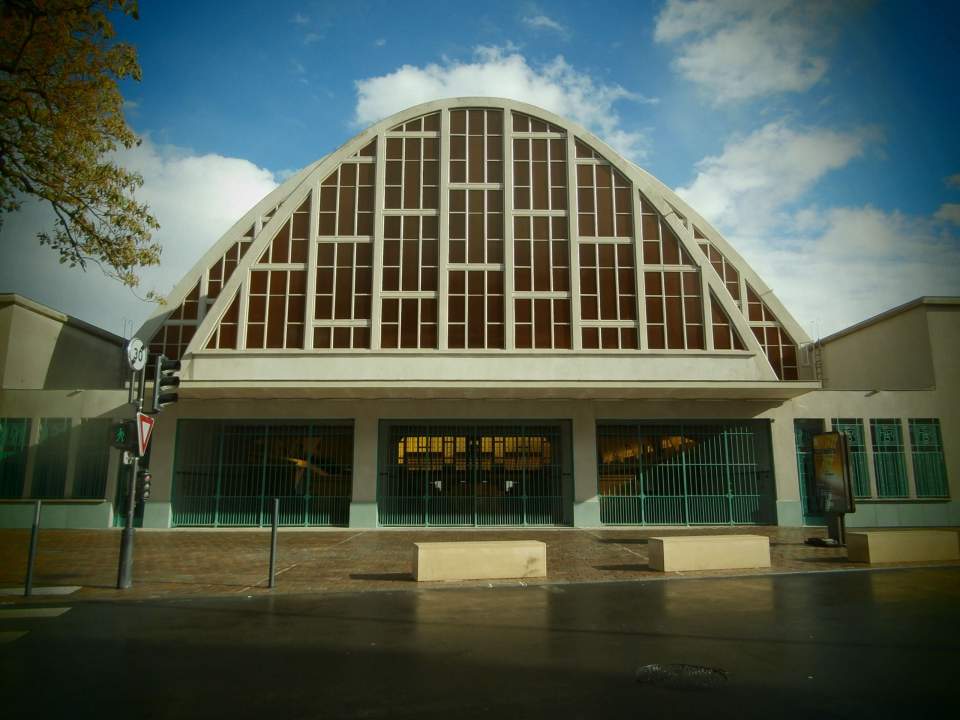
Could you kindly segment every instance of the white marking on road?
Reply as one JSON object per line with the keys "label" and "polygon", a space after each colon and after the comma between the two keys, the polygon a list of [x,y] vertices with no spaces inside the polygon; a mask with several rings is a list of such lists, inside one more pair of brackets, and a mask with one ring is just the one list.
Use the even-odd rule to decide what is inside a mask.
{"label": "white marking on road", "polygon": [[28,631],[8,631],[4,632],[0,632],[0,644],[11,643],[26,635]]}
{"label": "white marking on road", "polygon": [[32,618],[57,617],[69,611],[71,607],[60,607],[46,608],[36,607],[38,608],[6,609],[0,610],[0,621],[16,618]]}
{"label": "white marking on road", "polygon": [[[66,595],[71,594],[81,589],[81,586],[53,586],[49,587],[38,587],[32,588],[32,595]],[[25,587],[15,587],[13,588],[0,588],[0,595],[16,595],[23,596]]]}

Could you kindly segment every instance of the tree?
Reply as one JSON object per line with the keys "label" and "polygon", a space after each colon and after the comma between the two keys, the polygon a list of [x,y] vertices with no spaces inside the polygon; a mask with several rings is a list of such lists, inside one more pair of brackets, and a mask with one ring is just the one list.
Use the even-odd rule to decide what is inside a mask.
{"label": "tree", "polygon": [[152,232],[160,227],[146,205],[135,200],[134,193],[143,183],[142,177],[117,165],[110,157],[119,147],[130,148],[140,143],[122,115],[123,99],[116,82],[125,78],[141,79],[134,47],[113,41],[115,32],[107,13],[118,12],[137,19],[136,0],[0,0],[0,224],[5,214],[17,210],[28,195],[48,203],[56,217],[52,233],[40,232],[39,241],[60,253],[60,262],[85,269],[90,261],[131,288],[138,284],[137,267],[159,264],[161,248],[152,238]]}

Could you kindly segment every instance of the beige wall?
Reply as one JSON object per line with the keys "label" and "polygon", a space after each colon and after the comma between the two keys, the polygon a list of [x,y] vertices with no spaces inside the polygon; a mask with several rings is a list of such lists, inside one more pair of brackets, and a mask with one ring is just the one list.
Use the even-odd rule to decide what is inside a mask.
{"label": "beige wall", "polygon": [[872,390],[912,390],[933,388],[934,384],[934,372],[930,334],[927,323],[927,306],[920,305],[900,314],[890,317],[824,344],[821,350],[823,366],[823,384],[825,389]]}
{"label": "beige wall", "polygon": [[11,296],[5,296],[0,306],[0,387],[4,389],[41,389],[118,388],[122,386],[126,364],[122,352],[123,344],[122,339],[21,298],[10,300]]}

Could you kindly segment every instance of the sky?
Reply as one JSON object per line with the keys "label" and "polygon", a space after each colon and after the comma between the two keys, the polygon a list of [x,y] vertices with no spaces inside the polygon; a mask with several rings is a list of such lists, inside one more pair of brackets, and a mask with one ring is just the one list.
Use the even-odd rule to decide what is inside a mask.
{"label": "sky", "polygon": [[151,289],[164,295],[242,214],[291,173],[332,151],[381,117],[430,99],[488,94],[528,102],[575,120],[675,190],[717,229],[755,269],[812,338],[821,337],[921,295],[960,295],[960,3],[847,0],[635,0],[629,1],[436,3],[286,1],[140,0],[140,19],[116,18],[117,38],[137,48],[143,80],[121,84],[128,122],[143,140],[138,147],[117,153],[117,161],[144,175],[139,197],[147,202],[163,227],[155,235],[164,248],[161,266],[144,270],[135,293],[106,277],[92,264],[86,272],[64,267],[34,236],[51,221],[48,210],[32,202],[5,218],[0,233],[0,292],[17,292],[128,337],[154,307],[138,298]]}

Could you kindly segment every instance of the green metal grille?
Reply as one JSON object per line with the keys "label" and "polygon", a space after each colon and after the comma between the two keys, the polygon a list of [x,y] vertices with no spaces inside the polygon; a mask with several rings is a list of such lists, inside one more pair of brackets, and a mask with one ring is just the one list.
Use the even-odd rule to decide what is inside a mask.
{"label": "green metal grille", "polygon": [[42,418],[40,422],[38,445],[35,458],[31,489],[31,496],[37,498],[63,498],[65,494],[65,484],[71,424],[70,418]]}
{"label": "green metal grille", "polygon": [[835,418],[831,420],[833,431],[844,433],[847,438],[848,455],[854,496],[858,498],[870,497],[871,493],[863,421],[858,418]]}
{"label": "green metal grille", "polygon": [[602,522],[606,524],[682,525],[761,524],[773,522],[773,488],[769,457],[769,430],[764,423],[746,421],[734,423],[696,423],[658,424],[638,423],[598,424],[597,431],[599,496]]}
{"label": "green metal grille", "polygon": [[901,425],[899,419],[870,419],[878,497],[907,497],[908,493]]}
{"label": "green metal grille", "polygon": [[815,501],[814,474],[812,446],[813,442],[813,436],[822,432],[823,428],[823,420],[801,419],[794,419],[794,427],[796,454],[803,516],[805,525],[822,525],[826,522]]}
{"label": "green metal grille", "polygon": [[560,429],[558,425],[527,424],[495,425],[471,425],[388,424],[384,430],[378,491],[379,523],[384,526],[539,526],[562,525],[566,523],[563,466]]}
{"label": "green metal grille", "polygon": [[26,469],[30,430],[30,419],[24,418],[0,418],[0,498],[22,498]]}
{"label": "green metal grille", "polygon": [[912,458],[917,495],[919,497],[947,497],[949,493],[941,432],[938,419],[909,419]]}
{"label": "green metal grille", "polygon": [[353,426],[298,421],[274,422],[202,420],[180,420],[178,430],[172,501],[174,526],[265,526],[271,523],[272,501],[276,496],[280,501],[280,524],[287,526],[344,526],[348,524],[352,488]]}
{"label": "green metal grille", "polygon": [[111,422],[108,418],[84,419],[78,430],[77,452],[72,494],[74,498],[105,498],[107,477],[109,462],[109,433]]}

